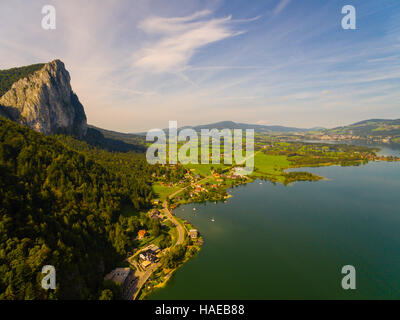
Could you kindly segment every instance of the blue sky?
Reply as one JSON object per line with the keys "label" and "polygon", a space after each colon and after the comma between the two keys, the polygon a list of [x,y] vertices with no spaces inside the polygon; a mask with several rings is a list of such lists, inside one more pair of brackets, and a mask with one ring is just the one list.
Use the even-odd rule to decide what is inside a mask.
{"label": "blue sky", "polygon": [[[347,1],[297,0],[232,0],[222,1],[158,0],[96,1],[92,0],[40,1],[5,0],[0,2],[0,69],[52,60],[58,58],[64,61],[71,75],[73,88],[84,105],[89,123],[105,128],[125,132],[134,132],[167,126],[169,120],[177,120],[179,125],[191,125],[227,120],[239,122],[307,127],[321,126],[332,127],[370,118],[400,118],[400,2],[396,0],[351,0]],[[49,31],[41,29],[41,7],[47,4],[53,4],[57,11],[57,29]],[[357,10],[357,30],[345,30],[341,29],[342,6],[352,4]]]}

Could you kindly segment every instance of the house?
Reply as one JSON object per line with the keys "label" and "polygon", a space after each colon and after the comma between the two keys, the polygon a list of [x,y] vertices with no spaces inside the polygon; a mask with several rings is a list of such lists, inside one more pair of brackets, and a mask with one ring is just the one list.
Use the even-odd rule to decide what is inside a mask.
{"label": "house", "polygon": [[117,268],[108,273],[104,278],[104,280],[109,280],[115,283],[121,284],[123,289],[122,296],[123,299],[131,300],[133,296],[133,293],[135,288],[134,283],[136,279],[135,280],[134,274],[130,268]]}
{"label": "house", "polygon": [[152,244],[148,246],[147,249],[151,251],[155,254],[158,254],[160,252],[160,248],[154,244]]}
{"label": "house", "polygon": [[250,171],[246,168],[242,167],[239,167],[235,168],[235,171],[233,175],[236,178],[241,178],[243,176],[247,175],[249,172]]}
{"label": "house", "polygon": [[110,280],[114,282],[115,283],[123,284],[128,276],[129,276],[130,270],[131,272],[130,268],[117,268],[113,270],[104,277],[104,280]]}
{"label": "house", "polygon": [[198,235],[198,230],[195,229],[191,229],[189,232],[189,236],[190,234],[191,239],[197,239]]}
{"label": "house", "polygon": [[146,230],[142,230],[144,229],[140,230],[139,229],[137,239],[140,240],[142,240],[146,235]]}
{"label": "house", "polygon": [[154,210],[150,212],[149,211],[149,216],[151,219],[155,219],[162,220],[162,216],[160,211],[158,210]]}
{"label": "house", "polygon": [[143,262],[144,261],[149,261],[151,263],[157,262],[158,260],[158,256],[157,258],[156,252],[153,251],[149,249],[145,251],[144,251],[139,255],[139,259]]}

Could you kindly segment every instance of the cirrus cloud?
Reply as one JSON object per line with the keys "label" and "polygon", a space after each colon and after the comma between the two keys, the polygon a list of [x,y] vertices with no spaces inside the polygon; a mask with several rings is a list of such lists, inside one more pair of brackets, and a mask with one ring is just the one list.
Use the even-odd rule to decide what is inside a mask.
{"label": "cirrus cloud", "polygon": [[210,18],[211,11],[200,11],[188,16],[167,18],[154,16],[146,19],[139,24],[139,28],[148,35],[158,36],[156,40],[134,54],[134,66],[154,72],[178,72],[183,70],[197,50],[209,44],[242,34],[245,31],[234,31],[231,25],[234,21],[231,16],[220,18]]}

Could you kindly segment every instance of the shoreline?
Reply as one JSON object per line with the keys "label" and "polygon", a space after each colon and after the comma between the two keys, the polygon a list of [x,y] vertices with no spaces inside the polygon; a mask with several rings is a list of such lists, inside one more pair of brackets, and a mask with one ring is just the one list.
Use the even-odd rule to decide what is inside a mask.
{"label": "shoreline", "polygon": [[[197,247],[197,252],[192,256],[184,259],[176,268],[172,269],[165,277],[162,282],[153,287],[150,292],[142,293],[143,288],[141,288],[137,295],[141,301],[158,289],[165,288],[169,281],[178,269],[179,269],[188,261],[193,258],[195,258],[200,251],[204,241],[202,237],[202,242]],[[199,203],[217,202],[219,201],[226,203],[227,199],[234,197],[227,190],[234,188],[231,186],[225,189],[227,194],[223,200],[206,200],[201,202],[191,201],[176,204],[172,209],[165,203],[164,209],[168,210],[176,221],[184,230],[184,240],[188,234],[185,226],[185,222],[174,213],[174,210],[183,205]],[[247,179],[234,187],[247,185],[247,184],[255,182],[258,180],[267,181],[271,183],[277,183],[286,184],[281,181],[275,181],[268,176],[260,177],[255,176],[251,177],[246,177]],[[312,168],[336,166],[342,166],[338,163],[325,163],[313,166],[292,166],[281,171],[285,173],[286,170],[304,168]],[[291,181],[287,184],[298,182],[330,181],[330,179],[311,173],[314,178],[307,180],[297,180]],[[167,197],[171,199],[184,190],[186,186]],[[387,159],[375,159],[370,162],[393,162]],[[357,164],[349,165],[351,166],[356,166],[366,164],[361,161]],[[191,221],[187,220],[191,226],[196,227]],[[200,180],[208,179],[206,177]],[[178,243],[177,243],[170,248],[178,244]]]}

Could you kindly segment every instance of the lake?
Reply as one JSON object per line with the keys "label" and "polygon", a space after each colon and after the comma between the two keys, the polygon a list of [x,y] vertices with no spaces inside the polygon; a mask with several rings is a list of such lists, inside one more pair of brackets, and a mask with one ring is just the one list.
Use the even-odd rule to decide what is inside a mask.
{"label": "lake", "polygon": [[[400,163],[377,162],[357,167],[341,167],[337,166],[305,169],[328,179],[316,182],[297,182],[286,187],[259,180],[230,190],[233,196],[225,203],[190,204],[176,209],[174,214],[192,222],[203,235],[205,242],[199,254],[180,268],[166,286],[150,295],[148,299],[400,299]],[[344,265],[353,265],[356,269],[357,290],[343,290],[341,286],[342,275],[341,270]],[[399,152],[388,148],[387,154]]]}

